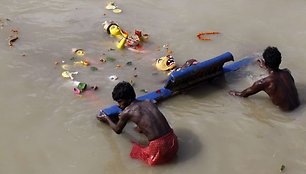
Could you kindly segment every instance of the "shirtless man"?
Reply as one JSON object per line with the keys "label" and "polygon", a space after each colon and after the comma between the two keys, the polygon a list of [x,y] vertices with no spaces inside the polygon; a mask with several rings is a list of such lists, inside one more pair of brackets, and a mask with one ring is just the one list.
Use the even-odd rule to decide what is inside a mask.
{"label": "shirtless man", "polygon": [[290,73],[289,69],[278,69],[281,62],[281,54],[276,47],[267,47],[263,54],[263,59],[259,60],[260,66],[268,71],[269,75],[266,77],[255,82],[251,87],[247,88],[241,92],[236,91],[232,90],[228,93],[234,96],[247,97],[251,95],[255,94],[261,91],[265,91],[270,97],[273,103],[278,106],[281,110],[285,111],[289,111],[293,110],[299,106],[300,102],[298,97],[298,93],[295,84],[294,79]]}
{"label": "shirtless man", "polygon": [[126,125],[128,121],[132,121],[137,125],[137,129],[147,137],[149,141],[149,144],[146,148],[138,144],[134,144],[130,154],[131,158],[143,160],[150,165],[154,165],[164,163],[169,161],[173,159],[176,155],[178,148],[178,143],[177,138],[172,129],[169,125],[165,117],[159,110],[155,104],[149,101],[140,101],[136,99],[136,95],[134,90],[130,83],[124,81],[117,84],[114,88],[112,94],[113,99],[118,102],[119,106],[123,111],[120,113],[118,122],[114,122],[112,119],[105,115],[99,116],[98,117],[99,120],[109,124],[110,127],[118,134],[120,134]]}

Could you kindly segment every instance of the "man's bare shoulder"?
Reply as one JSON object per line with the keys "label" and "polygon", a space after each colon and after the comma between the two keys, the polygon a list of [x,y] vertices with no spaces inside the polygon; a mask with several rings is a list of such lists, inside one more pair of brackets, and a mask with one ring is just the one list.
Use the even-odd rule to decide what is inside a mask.
{"label": "man's bare shoulder", "polygon": [[129,105],[129,106],[125,108],[125,112],[129,112],[129,113],[137,111],[142,108],[145,104],[144,105],[144,101],[134,101],[134,102]]}
{"label": "man's bare shoulder", "polygon": [[152,100],[145,100],[141,102],[143,103],[142,104],[145,106],[150,107],[154,107],[156,105],[156,101]]}
{"label": "man's bare shoulder", "polygon": [[285,68],[280,71],[285,72],[291,74],[291,71],[289,69]]}
{"label": "man's bare shoulder", "polygon": [[272,78],[269,74],[269,76],[262,78],[258,80],[253,84],[257,85],[263,85],[272,81],[273,80],[273,76]]}
{"label": "man's bare shoulder", "polygon": [[157,102],[154,100],[146,99],[148,100],[143,100],[144,103],[153,104]]}
{"label": "man's bare shoulder", "polygon": [[149,100],[145,100],[141,101],[136,101],[134,102],[124,109],[124,113],[131,113],[129,114],[137,112],[146,108],[150,108],[155,107],[155,104]]}
{"label": "man's bare shoulder", "polygon": [[273,86],[276,82],[275,80],[277,79],[272,75],[268,75],[268,76],[263,78],[256,81],[251,88],[261,89],[263,90],[267,88],[267,87],[271,87],[271,85]]}

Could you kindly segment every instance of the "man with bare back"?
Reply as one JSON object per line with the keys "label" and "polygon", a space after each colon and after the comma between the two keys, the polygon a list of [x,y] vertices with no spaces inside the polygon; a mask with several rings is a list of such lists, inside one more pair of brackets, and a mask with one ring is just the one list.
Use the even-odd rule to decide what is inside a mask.
{"label": "man with bare back", "polygon": [[155,104],[150,101],[141,101],[136,99],[136,95],[134,90],[130,83],[124,81],[117,84],[114,88],[112,94],[113,99],[118,102],[119,106],[123,111],[118,116],[119,120],[117,122],[105,115],[98,116],[98,119],[106,123],[119,135],[129,120],[133,122],[137,125],[137,130],[142,133],[148,138],[149,142],[148,146],[144,147],[140,145],[135,143],[131,151],[130,156],[135,159],[139,159],[144,161],[150,165],[162,164],[171,160],[175,157],[178,150],[178,143],[177,138],[172,129],[169,125],[165,117],[159,110]]}
{"label": "man with bare back", "polygon": [[276,47],[267,47],[263,54],[263,59],[259,59],[260,66],[268,71],[269,75],[266,77],[255,82],[252,86],[247,88],[241,92],[236,91],[232,90],[228,93],[234,96],[247,97],[251,95],[255,94],[261,91],[265,91],[270,97],[273,103],[278,106],[281,110],[286,111],[291,111],[298,107],[300,103],[297,90],[295,84],[294,79],[288,69],[278,69],[282,59],[281,54]]}

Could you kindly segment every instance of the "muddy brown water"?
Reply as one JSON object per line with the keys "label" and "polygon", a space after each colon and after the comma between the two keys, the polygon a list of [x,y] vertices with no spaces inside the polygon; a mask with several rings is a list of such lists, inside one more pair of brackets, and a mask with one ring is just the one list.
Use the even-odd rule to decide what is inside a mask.
{"label": "muddy brown water", "polygon": [[[304,174],[306,170],[306,116],[305,112],[306,82],[305,77],[306,49],[306,23],[302,21],[306,15],[306,2],[301,0],[286,1],[282,0],[258,1],[244,0],[227,1],[223,0],[211,1],[204,0],[180,1],[120,0],[116,2],[123,13],[115,14],[105,9],[106,1],[38,0],[25,1],[17,0],[1,0],[0,13],[0,57],[1,63],[0,74],[1,78],[0,93],[1,118],[0,125],[0,173],[11,174],[56,174],[145,173],[157,174],[187,173],[234,174],[240,173],[257,174],[265,174],[278,173],[282,165],[286,165],[285,172],[295,174]],[[242,90],[266,74],[255,65],[225,75],[225,79],[217,79],[213,83],[200,86],[182,95],[178,95],[163,102],[159,106],[178,136],[180,147],[177,159],[169,164],[156,167],[149,167],[143,163],[129,158],[129,154],[131,147],[130,138],[142,141],[146,139],[132,131],[132,125],[128,125],[123,134],[118,135],[94,118],[99,109],[114,104],[111,98],[112,87],[120,80],[134,80],[137,95],[143,95],[142,88],[152,91],[161,87],[166,76],[151,66],[155,59],[166,54],[162,46],[168,44],[178,64],[192,57],[202,61],[229,51],[233,54],[236,60],[261,53],[265,47],[270,45],[278,47],[283,56],[282,68],[289,68],[294,76],[302,104],[297,110],[289,113],[282,112],[272,105],[266,94],[260,93],[247,99],[236,98],[228,95],[230,89]],[[103,30],[101,24],[106,20],[114,20],[125,30],[131,32],[137,28],[150,35],[149,41],[144,46],[147,52],[142,54],[124,50],[109,51],[114,47],[114,38],[109,37]],[[91,71],[89,67],[70,66],[70,70],[79,72],[74,79],[100,87],[97,91],[87,93],[82,96],[73,95],[71,81],[61,77],[62,69],[60,65],[64,62],[73,65],[71,48],[83,48],[86,52],[85,57],[99,70]],[[213,41],[201,41],[196,38],[196,34],[203,31],[218,31],[222,34],[209,36]],[[8,45],[8,37],[13,34],[12,29],[17,29],[19,38],[11,49]],[[116,58],[115,62],[100,63],[99,59],[107,56]],[[107,78],[112,75],[118,75],[118,81],[111,81]],[[130,67],[125,64],[130,61],[134,62]],[[120,68],[115,68],[117,64],[124,65]]]}

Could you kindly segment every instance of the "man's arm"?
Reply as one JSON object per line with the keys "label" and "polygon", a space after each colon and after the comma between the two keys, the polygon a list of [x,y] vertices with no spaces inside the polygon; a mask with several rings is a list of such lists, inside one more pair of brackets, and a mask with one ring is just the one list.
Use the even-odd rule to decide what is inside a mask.
{"label": "man's arm", "polygon": [[103,117],[103,121],[104,119],[106,123],[108,123],[111,128],[118,134],[122,133],[123,128],[125,127],[128,121],[128,115],[124,113],[122,113],[119,115],[119,119],[118,123],[114,123],[112,120],[112,119],[105,115],[100,116]]}
{"label": "man's arm", "polygon": [[264,90],[265,84],[265,79],[261,79],[261,80],[256,81],[251,87],[247,88],[241,92],[233,90],[229,91],[229,94],[235,96],[245,97],[245,98],[251,95],[258,93],[260,91]]}

